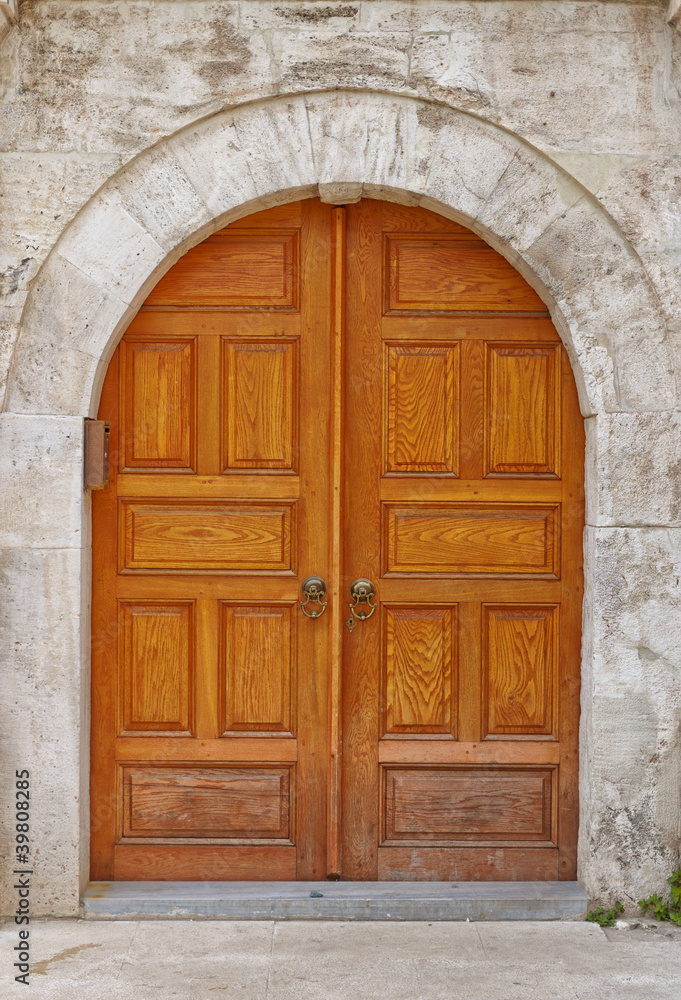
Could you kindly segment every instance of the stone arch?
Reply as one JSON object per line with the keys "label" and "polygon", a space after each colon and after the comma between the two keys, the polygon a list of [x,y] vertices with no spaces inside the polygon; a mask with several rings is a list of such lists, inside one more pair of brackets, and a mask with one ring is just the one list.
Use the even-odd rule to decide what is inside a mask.
{"label": "stone arch", "polygon": [[673,408],[673,373],[662,310],[643,265],[608,214],[586,190],[547,157],[517,137],[465,113],[414,98],[351,92],[329,92],[264,100],[222,113],[171,136],[121,169],[80,212],[53,249],[31,288],[11,368],[6,403],[9,412],[66,415],[95,415],[101,381],[115,344],[151,287],[183,252],[234,219],[274,204],[315,195],[339,203],[369,196],[422,205],[471,227],[511,261],[544,299],[570,354],[585,416],[602,411],[641,411]]}

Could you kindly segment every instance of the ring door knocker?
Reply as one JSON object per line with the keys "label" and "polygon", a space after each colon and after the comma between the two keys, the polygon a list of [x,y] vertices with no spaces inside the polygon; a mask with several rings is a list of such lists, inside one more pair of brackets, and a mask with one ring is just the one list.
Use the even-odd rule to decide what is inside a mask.
{"label": "ring door knocker", "polygon": [[371,604],[371,600],[375,595],[376,589],[373,583],[369,579],[361,578],[354,581],[350,587],[350,594],[353,600],[349,606],[351,610],[351,617],[345,622],[348,629],[351,633],[358,622],[362,622],[371,618],[377,608],[377,604]]}
{"label": "ring door knocker", "polygon": [[[323,615],[328,603],[323,600],[326,594],[327,589],[325,581],[321,577],[311,576],[304,580],[301,587],[305,600],[299,602],[303,613],[309,618],[316,619]],[[318,603],[320,609],[314,608],[306,609],[309,603]]]}

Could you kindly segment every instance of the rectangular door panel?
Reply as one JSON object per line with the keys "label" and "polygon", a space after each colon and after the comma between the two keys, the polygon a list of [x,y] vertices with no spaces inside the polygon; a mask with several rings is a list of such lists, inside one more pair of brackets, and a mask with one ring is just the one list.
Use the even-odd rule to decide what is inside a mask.
{"label": "rectangular door panel", "polygon": [[160,337],[131,338],[121,345],[121,410],[122,418],[120,461],[121,470],[150,470],[195,471],[196,464],[196,338],[171,339]]}
{"label": "rectangular door panel", "polygon": [[416,575],[439,574],[525,574],[557,575],[557,562],[555,521],[560,509],[555,506],[491,505],[487,507],[455,504],[399,506],[392,504],[384,504],[386,551],[385,563],[386,573],[402,573]]}
{"label": "rectangular door panel", "polygon": [[484,634],[485,638],[483,671],[484,729],[485,735],[501,737],[506,734],[552,734],[554,730],[554,694],[557,688],[558,654],[558,607],[503,606],[485,607]]}
{"label": "rectangular door panel", "polygon": [[294,549],[294,504],[285,504],[228,506],[217,503],[195,502],[191,504],[169,501],[155,504],[138,501],[123,501],[120,520],[122,565],[120,571],[187,571],[236,572],[267,571],[279,573],[293,571],[292,557]]}
{"label": "rectangular door panel", "polygon": [[281,606],[237,605],[222,604],[222,617],[220,690],[222,695],[220,730],[222,734],[250,732],[293,732],[295,713],[292,701],[295,690],[295,677],[293,671],[295,660],[296,618],[297,605]]}
{"label": "rectangular door panel", "polygon": [[508,841],[532,841],[551,842],[552,797],[553,771],[548,769],[474,768],[392,768],[385,769],[385,844],[392,842],[456,842],[467,841],[501,845]]}
{"label": "rectangular door panel", "polygon": [[458,345],[426,345],[390,344],[385,347],[386,406],[385,429],[386,451],[386,473],[434,473],[457,475],[458,470],[458,455],[459,419],[458,404],[459,382]]}
{"label": "rectangular door panel", "polygon": [[545,311],[544,304],[530,287],[502,256],[472,234],[414,234],[401,236],[393,235],[386,236],[386,269],[389,279],[386,297],[386,311],[519,310]]}
{"label": "rectangular door panel", "polygon": [[134,602],[119,602],[119,735],[193,735],[195,691],[195,619],[193,602],[150,604]]}
{"label": "rectangular door panel", "polygon": [[457,699],[456,694],[456,608],[408,607],[391,607],[383,605],[384,623],[384,667],[383,690],[384,734],[414,734],[437,733],[455,736]]}
{"label": "rectangular door panel", "polygon": [[224,388],[223,470],[252,469],[277,469],[294,471],[294,458],[297,454],[298,394],[298,348],[296,342],[260,342],[229,341],[222,339]]}
{"label": "rectangular door panel", "polygon": [[378,847],[377,878],[383,881],[543,881],[558,880],[560,875],[559,852],[557,848],[531,848],[508,846],[494,848],[467,845],[463,847]]}
{"label": "rectangular door panel", "polygon": [[488,343],[486,347],[485,375],[487,384],[487,430],[485,471],[487,475],[560,475],[560,347],[552,344],[531,345]]}
{"label": "rectangular door panel", "polygon": [[123,796],[123,838],[208,838],[259,840],[290,840],[290,767],[186,767],[147,765],[122,767]]}
{"label": "rectangular door panel", "polygon": [[236,231],[222,230],[192,249],[160,280],[146,300],[146,306],[215,306],[248,309],[259,308],[282,309],[297,309],[299,296],[299,237],[296,231]]}

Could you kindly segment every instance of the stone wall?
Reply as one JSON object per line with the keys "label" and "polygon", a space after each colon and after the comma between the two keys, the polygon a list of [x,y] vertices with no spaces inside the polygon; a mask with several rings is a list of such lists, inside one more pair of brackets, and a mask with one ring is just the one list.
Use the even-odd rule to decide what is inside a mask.
{"label": "stone wall", "polygon": [[[425,205],[470,225],[509,258],[542,295],[570,352],[587,426],[587,513],[582,716],[580,877],[593,898],[633,900],[664,887],[681,842],[681,437],[678,414],[681,245],[681,36],[660,3],[518,0],[384,2],[145,0],[24,0],[0,45],[0,377],[5,410],[0,416],[0,646],[5,680],[0,734],[5,792],[15,767],[31,767],[35,776],[36,913],[74,913],[87,871],[89,503],[81,488],[82,416],[96,412],[98,389],[114,344],[154,281],[191,245],[238,215],[304,195],[351,201],[362,194]],[[8,806],[1,814],[3,847],[10,835]]]}

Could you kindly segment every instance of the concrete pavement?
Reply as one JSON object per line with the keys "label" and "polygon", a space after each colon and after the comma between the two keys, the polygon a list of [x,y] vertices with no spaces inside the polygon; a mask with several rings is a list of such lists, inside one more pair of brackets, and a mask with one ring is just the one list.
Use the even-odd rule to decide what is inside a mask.
{"label": "concrete pavement", "polygon": [[30,926],[30,993],[13,979],[18,927],[6,922],[0,929],[0,998],[29,997],[38,1000],[252,1000],[526,1000],[679,1000],[681,993],[681,936],[667,937],[651,931],[607,931],[586,922],[375,922],[359,923],[296,921],[116,921],[34,920]]}

